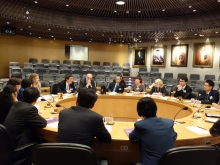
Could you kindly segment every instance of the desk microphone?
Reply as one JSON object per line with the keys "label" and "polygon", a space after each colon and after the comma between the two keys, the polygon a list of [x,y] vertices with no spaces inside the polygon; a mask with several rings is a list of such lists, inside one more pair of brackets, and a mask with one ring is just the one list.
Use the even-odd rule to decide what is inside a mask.
{"label": "desk microphone", "polygon": [[[183,107],[183,109],[182,107],[174,117],[174,122],[176,122],[178,121],[175,121],[176,116],[178,115],[180,111],[184,110],[188,110],[188,107]],[[178,122],[178,123],[182,124],[186,122]]]}
{"label": "desk microphone", "polygon": [[198,100],[196,100],[193,104],[192,108],[193,107],[194,107],[198,108],[194,105],[196,104]]}
{"label": "desk microphone", "polygon": [[205,108],[211,108],[211,106],[205,106]]}
{"label": "desk microphone", "polygon": [[54,105],[57,107],[63,107],[65,109],[67,108],[59,104]]}
{"label": "desk microphone", "polygon": [[46,101],[46,102],[50,104],[48,105],[50,105],[54,108],[53,106],[49,101],[42,97],[41,100],[42,101]]}
{"label": "desk microphone", "polygon": [[61,92],[62,93],[63,93],[62,89],[61,91],[60,88],[57,88],[57,90]]}
{"label": "desk microphone", "polygon": [[187,93],[183,98],[184,99],[191,93]]}
{"label": "desk microphone", "polygon": [[198,108],[198,110],[194,112],[192,117],[191,118],[195,119],[202,118],[199,116],[195,116],[194,117],[195,113],[200,112],[198,111],[202,108],[203,104]]}

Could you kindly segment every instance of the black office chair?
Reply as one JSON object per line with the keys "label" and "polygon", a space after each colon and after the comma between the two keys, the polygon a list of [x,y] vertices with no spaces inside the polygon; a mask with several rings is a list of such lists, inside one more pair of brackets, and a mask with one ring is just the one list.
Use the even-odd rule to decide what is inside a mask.
{"label": "black office chair", "polygon": [[200,165],[216,165],[216,158],[218,154],[214,146],[186,146],[182,147],[178,147],[171,149],[170,149],[163,154],[160,159],[158,165]]}
{"label": "black office chair", "polygon": [[[34,148],[33,155],[33,164],[36,165],[97,165],[97,161],[95,153],[93,149],[92,148],[85,145],[70,143],[43,143],[38,145]],[[105,160],[101,160],[100,165],[106,165],[109,163]]]}
{"label": "black office chair", "polygon": [[32,164],[31,157],[32,151],[31,153],[32,148],[37,144],[35,143],[31,143],[20,147],[15,149],[13,143],[12,139],[11,139],[10,135],[7,130],[4,126],[0,124],[0,164],[3,165],[21,165],[25,164],[27,165]]}
{"label": "black office chair", "polygon": [[[58,87],[58,83],[53,83],[51,86],[51,92],[49,93],[53,94],[57,94],[58,93],[57,89]],[[61,90],[60,92],[62,92]]]}

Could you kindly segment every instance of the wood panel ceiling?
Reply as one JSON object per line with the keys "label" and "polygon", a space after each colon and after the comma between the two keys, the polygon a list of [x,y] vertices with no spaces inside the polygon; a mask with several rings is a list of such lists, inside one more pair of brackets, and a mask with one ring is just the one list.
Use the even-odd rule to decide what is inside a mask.
{"label": "wood panel ceiling", "polygon": [[9,26],[17,28],[16,33],[18,35],[36,37],[65,40],[86,41],[84,42],[125,43],[145,42],[160,41],[168,41],[178,39],[182,40],[191,39],[198,39],[203,37],[216,38],[220,38],[220,2],[217,0],[125,0],[125,5],[116,5],[116,0],[0,0],[0,26]]}

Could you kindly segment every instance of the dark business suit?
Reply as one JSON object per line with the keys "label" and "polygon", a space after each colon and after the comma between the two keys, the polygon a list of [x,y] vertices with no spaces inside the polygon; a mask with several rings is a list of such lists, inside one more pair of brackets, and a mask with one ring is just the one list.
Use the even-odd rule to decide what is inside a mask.
{"label": "dark business suit", "polygon": [[178,88],[177,88],[175,93],[174,96],[175,97],[183,96],[181,97],[185,99],[190,99],[191,97],[192,88],[190,86],[186,85],[185,88],[178,91]]}
{"label": "dark business suit", "polygon": [[[84,78],[84,79],[80,81],[79,88],[78,90],[80,90],[80,88],[87,88],[86,86],[87,85],[86,80],[86,78]],[[91,82],[92,87],[90,85],[88,88],[93,88],[92,89],[96,91],[96,87],[94,82],[92,79]]]}
{"label": "dark business suit", "polygon": [[[57,93],[60,93],[62,90],[62,93],[67,93],[66,88],[66,80],[61,81],[58,85],[57,89]],[[74,83],[73,81],[70,85],[69,83],[70,88],[72,89],[71,92],[72,93],[74,93],[75,89]]]}
{"label": "dark business suit", "polygon": [[[126,86],[124,82],[124,80],[121,80],[117,87],[116,88],[115,92],[119,93],[123,93],[124,91],[124,89]],[[116,85],[116,82],[114,81],[110,83],[108,89],[109,91],[113,92]]]}
{"label": "dark business suit", "polygon": [[11,107],[12,107],[13,103],[12,99],[10,98],[1,98],[0,103],[0,124],[4,125],[3,124],[9,112]]}
{"label": "dark business suit", "polygon": [[150,94],[157,93],[162,93],[163,95],[163,92],[166,96],[166,91],[165,87],[159,88],[159,89],[154,86],[154,88],[153,86],[150,92]]}
{"label": "dark business suit", "polygon": [[201,104],[212,104],[214,101],[214,103],[218,103],[219,101],[219,92],[216,90],[211,90],[208,95],[207,95],[205,91],[203,92],[202,93],[197,99],[201,101]]}
{"label": "dark business suit", "polygon": [[70,108],[62,111],[61,111],[59,115],[59,120],[57,138],[57,142],[66,143],[77,143],[86,145],[91,147],[93,143],[94,137],[96,137],[99,141],[104,142],[110,142],[111,140],[111,136],[105,127],[103,121],[103,117],[99,114],[87,108],[79,106],[74,106]]}
{"label": "dark business suit", "polygon": [[155,117],[151,117],[146,119],[136,122],[134,126],[135,126],[133,131],[129,134],[129,138],[132,143],[140,143],[141,147],[141,162],[145,165],[157,165],[160,158],[163,153],[169,149],[174,147],[174,141],[176,140],[177,136],[176,132],[174,131],[173,126],[174,122],[172,120],[164,118]]}
{"label": "dark business suit", "polygon": [[4,125],[7,129],[9,132],[11,136],[13,141],[16,148],[29,143],[34,142],[34,136],[33,131],[34,127],[38,127],[42,128],[46,127],[47,123],[45,119],[40,116],[36,107],[28,103],[22,102],[18,102],[14,103],[9,112],[5,120]]}

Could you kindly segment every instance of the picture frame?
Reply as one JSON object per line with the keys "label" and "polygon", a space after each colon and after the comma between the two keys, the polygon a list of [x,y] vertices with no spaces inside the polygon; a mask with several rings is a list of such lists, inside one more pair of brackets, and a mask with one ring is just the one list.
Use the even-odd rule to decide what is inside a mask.
{"label": "picture frame", "polygon": [[167,46],[152,46],[151,49],[151,66],[164,67],[166,66],[166,60]]}
{"label": "picture frame", "polygon": [[188,49],[189,45],[187,44],[180,44],[178,45],[172,45],[171,48],[171,67],[187,67],[188,57]]}
{"label": "picture frame", "polygon": [[208,68],[213,68],[214,53],[215,43],[213,42],[208,42],[206,43],[194,43],[193,58],[193,67]]}
{"label": "picture frame", "polygon": [[133,58],[132,57],[133,61],[132,59],[133,62],[132,67],[135,68],[141,68],[146,67],[147,61],[147,49],[146,47],[144,48],[133,48],[133,54],[132,52]]}

